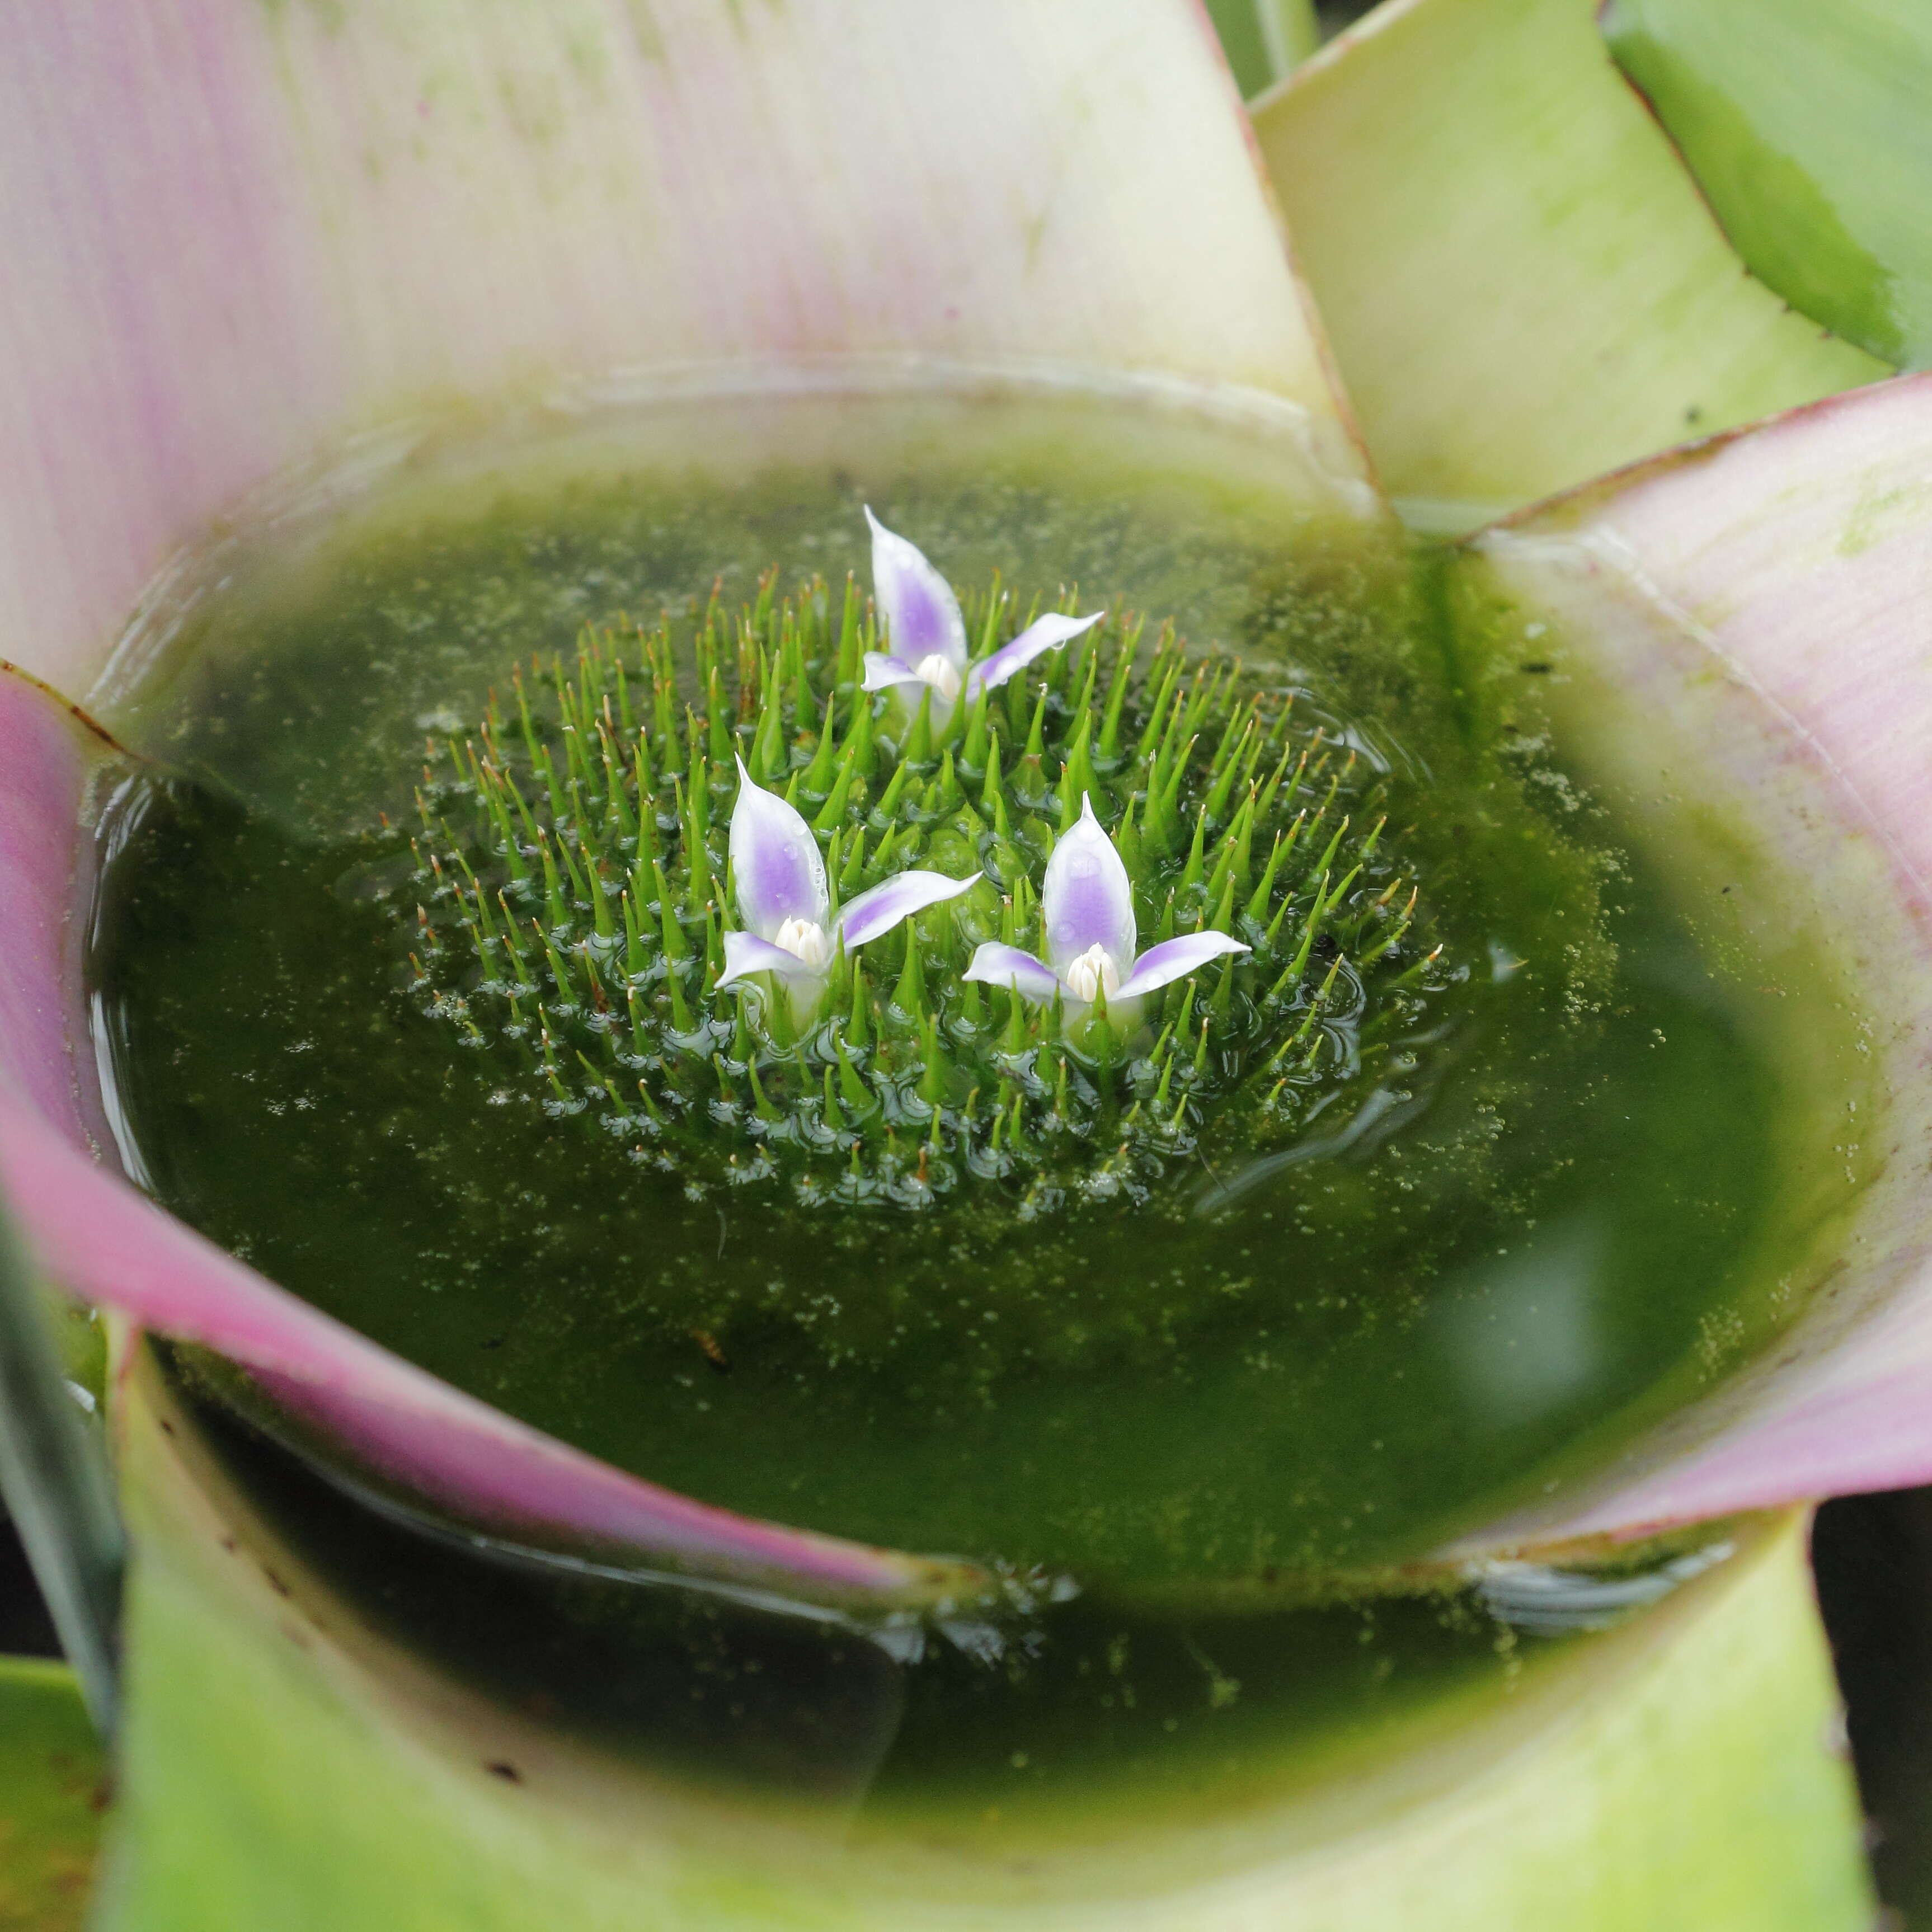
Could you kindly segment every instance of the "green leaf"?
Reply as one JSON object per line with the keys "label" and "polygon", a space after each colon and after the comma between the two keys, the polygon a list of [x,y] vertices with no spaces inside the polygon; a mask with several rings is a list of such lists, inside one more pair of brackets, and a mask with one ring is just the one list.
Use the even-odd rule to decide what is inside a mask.
{"label": "green leaf", "polygon": [[1932,357],[1932,230],[1925,212],[1932,179],[1932,10],[1916,0],[1606,0],[1601,23],[1612,54],[1673,139],[1729,237],[1754,273],[1798,309],[1879,356],[1920,367]]}
{"label": "green leaf", "polygon": [[1860,350],[1829,338],[1745,274],[1666,139],[1607,60],[1586,0],[1413,0],[1385,8],[1321,54],[1256,112],[1261,144],[1371,453],[1391,494],[1442,525],[1460,529],[1648,454],[1874,378],[1882,367]]}
{"label": "green leaf", "polygon": [[1236,81],[1244,98],[1255,96],[1280,79],[1315,51],[1321,39],[1312,0],[1207,0],[1207,9]]}
{"label": "green leaf", "polygon": [[107,1785],[105,1764],[72,1672],[59,1662],[0,1656],[0,1932],[80,1932]]}
{"label": "green leaf", "polygon": [[1804,1518],[1791,1512],[1740,1533],[1737,1553],[1622,1627],[1526,1660],[1510,1695],[1455,1696],[1305,1781],[1211,1824],[1082,1809],[1060,1837],[1035,1820],[1024,1861],[971,1857],[943,1828],[894,1831],[842,1806],[814,1814],[679,1784],[487,1700],[386,1638],[241,1501],[144,1364],[128,1386],[124,1451],[139,1552],[130,1592],[130,1670],[113,1877],[95,1932],[898,1932],[922,1924],[1068,1932],[1292,1924],[1300,1932],[1412,1925],[1448,1932],[1551,1923],[1578,1932],[1851,1932],[1871,1920],[1850,1774],[1829,1748],[1835,1694],[1804,1562]]}
{"label": "green leaf", "polygon": [[8,1222],[0,1220],[0,1497],[14,1520],[67,1654],[74,1661],[88,1702],[104,1732],[114,1724],[116,1632],[123,1556],[122,1538],[101,1442],[82,1416],[63,1370],[88,1330],[84,1322],[63,1309],[51,1334],[46,1316],[54,1301],[37,1288]]}

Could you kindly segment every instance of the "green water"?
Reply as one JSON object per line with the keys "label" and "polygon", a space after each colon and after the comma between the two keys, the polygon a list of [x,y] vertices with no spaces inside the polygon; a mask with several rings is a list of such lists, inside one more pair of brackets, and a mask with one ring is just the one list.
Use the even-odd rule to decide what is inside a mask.
{"label": "green water", "polygon": [[[316,542],[237,569],[118,722],[170,775],[131,787],[115,814],[93,965],[125,1129],[158,1198],[264,1273],[455,1384],[652,1480],[734,1508],[883,1544],[964,1555],[1148,1601],[1415,1559],[1454,1532],[1588,1474],[1636,1430],[1760,1347],[1802,1305],[1820,1227],[1856,1195],[1854,1174],[1793,1171],[1844,1096],[1799,1090],[1760,1016],[1767,976],[1819,1038],[1850,1036],[1834,990],[1712,940],[1665,853],[1635,847],[1549,713],[1560,640],[1528,646],[1440,557],[1368,541],[1209,462],[1180,475],[1082,444],[1076,425],[960,464],[932,448],[734,479],[609,470],[574,483],[501,478],[376,506]],[[1023,596],[1070,582],[1178,622],[1196,647],[1238,650],[1254,676],[1298,689],[1387,772],[1391,821],[1462,973],[1420,1037],[1283,1156],[1176,1178],[1152,1204],[982,1234],[968,1212],[905,1222],[828,1215],[820,1233],[644,1169],[499,1097],[493,1070],[416,1009],[398,947],[409,868],[382,820],[406,813],[425,732],[462,729],[518,656],[570,650],[581,623],[683,610],[721,576],[728,601],[749,598],[758,569],[863,574],[862,499],[964,582],[999,567]]]}
{"label": "green water", "polygon": [[[1319,1796],[1409,1750],[1427,1750],[1551,1670],[1583,1662],[1594,1636],[1731,1551],[1729,1540],[1645,1554],[1613,1577],[1540,1573],[1527,1594],[1507,1582],[1318,1606],[1137,1606],[1061,1586],[968,1616],[872,1630],[760,1595],[540,1562],[372,1514],[207,1396],[193,1352],[163,1351],[177,1394],[275,1541],[380,1630],[484,1694],[617,1763],[730,1804],[752,1795],[799,1821],[829,1821],[851,1844],[908,1834],[980,1856],[1024,1856],[1134,1832],[1185,1831]],[[514,1760],[490,1766],[500,1778],[519,1772]]]}

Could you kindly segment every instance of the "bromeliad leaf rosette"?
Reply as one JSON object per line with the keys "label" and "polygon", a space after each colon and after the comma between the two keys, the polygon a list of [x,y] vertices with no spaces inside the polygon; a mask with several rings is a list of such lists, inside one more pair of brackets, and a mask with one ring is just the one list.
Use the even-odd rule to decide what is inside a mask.
{"label": "bromeliad leaf rosette", "polygon": [[1282,683],[1121,610],[1022,612],[998,581],[962,602],[916,548],[874,523],[874,608],[850,580],[836,604],[820,580],[784,597],[768,570],[752,606],[728,616],[717,592],[688,622],[584,634],[575,664],[531,662],[469,737],[429,747],[410,982],[428,1012],[503,1069],[497,1098],[585,1123],[640,1162],[681,1176],[693,1198],[712,1188],[761,1189],[796,1202],[915,1209],[966,1191],[1000,1197],[1028,1219],[1077,1198],[1144,1200],[1168,1174],[1282,1150],[1346,1094],[1421,1052],[1430,1004],[1454,974],[1385,816],[1388,775]]}

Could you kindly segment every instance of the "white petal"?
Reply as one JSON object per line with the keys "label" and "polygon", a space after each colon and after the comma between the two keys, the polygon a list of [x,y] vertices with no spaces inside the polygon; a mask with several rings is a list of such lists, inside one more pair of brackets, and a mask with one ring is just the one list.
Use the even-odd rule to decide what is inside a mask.
{"label": "white petal", "polygon": [[1120,984],[1118,996],[1123,999],[1137,998],[1166,986],[1221,956],[1250,951],[1250,946],[1226,934],[1212,931],[1178,936],[1151,947],[1136,962],[1132,971]]}
{"label": "white petal", "polygon": [[1056,844],[1046,871],[1042,891],[1048,958],[1061,974],[1072,962],[1097,944],[1111,956],[1124,981],[1132,970],[1138,938],[1130,880],[1113,843],[1093,814],[1090,799],[1084,797],[1081,819]]}
{"label": "white petal", "polygon": [[963,978],[1010,988],[1024,999],[1041,1005],[1048,1004],[1063,990],[1060,981],[1051,968],[1034,956],[1017,947],[998,942],[986,942],[978,946]]}
{"label": "white petal", "polygon": [[864,669],[862,688],[867,692],[874,692],[897,685],[920,681],[917,670],[898,657],[880,652],[867,652],[864,656]]}
{"label": "white petal", "polygon": [[912,869],[896,874],[855,898],[841,911],[836,926],[848,950],[852,951],[884,934],[907,917],[964,893],[980,879],[980,873],[961,880],[928,870]]}
{"label": "white petal", "polygon": [[976,697],[980,690],[997,688],[1046,651],[1072,640],[1100,620],[1106,613],[1099,611],[1080,619],[1060,614],[1048,614],[1040,618],[1010,642],[973,666],[967,676],[966,687],[968,700]]}
{"label": "white petal", "polygon": [[967,648],[963,615],[950,586],[915,545],[880,525],[868,506],[864,512],[872,530],[874,592],[884,638],[894,656],[910,664],[934,653],[945,658],[962,676],[966,669]]}
{"label": "white petal", "polygon": [[788,982],[825,977],[824,969],[811,965],[785,949],[745,932],[728,931],[722,934],[726,968],[715,984],[718,989],[755,974],[769,971]]}
{"label": "white petal", "polygon": [[748,928],[761,940],[771,940],[787,920],[796,918],[823,926],[830,912],[830,898],[824,861],[811,826],[791,805],[754,782],[740,758],[737,763],[740,783],[730,825],[730,852],[739,908]]}

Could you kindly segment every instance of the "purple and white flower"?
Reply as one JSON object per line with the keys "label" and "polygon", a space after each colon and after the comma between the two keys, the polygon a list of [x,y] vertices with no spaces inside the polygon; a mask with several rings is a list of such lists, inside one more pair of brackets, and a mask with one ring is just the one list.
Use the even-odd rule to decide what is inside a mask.
{"label": "purple and white flower", "polygon": [[1047,960],[1004,943],[989,942],[979,946],[964,976],[967,980],[1009,987],[1024,999],[1041,1005],[1062,998],[1070,1011],[1084,1010],[1103,994],[1109,1014],[1131,1019],[1138,999],[1221,956],[1250,951],[1246,944],[1214,930],[1178,936],[1138,953],[1131,881],[1112,841],[1094,815],[1090,798],[1084,795],[1081,818],[1055,844],[1046,868],[1042,894]]}
{"label": "purple and white flower", "polygon": [[943,729],[962,694],[968,703],[1006,681],[1046,651],[1070,642],[1101,620],[1102,611],[1081,618],[1053,612],[1040,617],[1010,642],[976,664],[969,664],[964,622],[958,600],[947,581],[914,544],[881,525],[867,506],[865,513],[872,531],[874,598],[886,651],[865,654],[863,689],[892,689],[914,710],[930,689],[932,726]]}
{"label": "purple and white flower", "polygon": [[740,758],[738,766],[740,784],[730,825],[729,847],[738,906],[746,928],[723,934],[726,969],[716,983],[720,988],[756,974],[769,973],[789,994],[794,1018],[803,1024],[814,1011],[836,958],[885,934],[906,918],[966,892],[982,874],[958,880],[927,869],[903,871],[860,894],[833,916],[825,865],[812,827],[790,803],[754,783]]}

